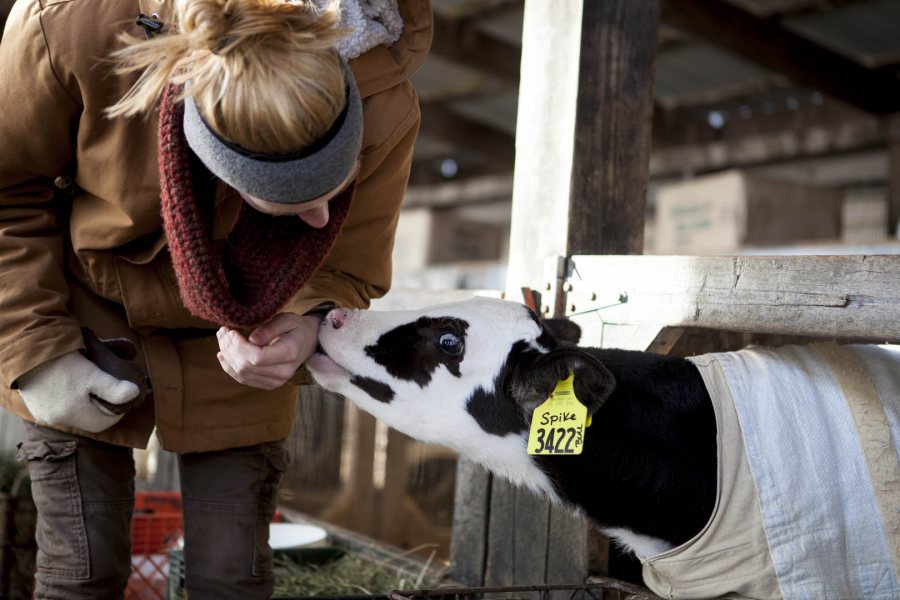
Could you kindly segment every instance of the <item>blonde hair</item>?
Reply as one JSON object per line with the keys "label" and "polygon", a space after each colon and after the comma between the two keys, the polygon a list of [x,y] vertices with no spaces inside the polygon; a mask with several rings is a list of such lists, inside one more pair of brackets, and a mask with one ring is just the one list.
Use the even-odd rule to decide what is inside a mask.
{"label": "blonde hair", "polygon": [[336,27],[340,16],[336,0],[319,9],[308,1],[262,0],[175,0],[175,22],[166,32],[146,41],[124,33],[121,37],[128,44],[111,56],[119,62],[117,73],[143,72],[138,80],[124,97],[105,111],[108,117],[132,116],[147,112],[154,106],[169,82],[183,86],[182,97],[192,95],[203,118],[216,133],[248,150],[266,153],[284,153],[299,150],[323,136],[344,108],[346,96],[344,75],[335,45],[346,32]]}

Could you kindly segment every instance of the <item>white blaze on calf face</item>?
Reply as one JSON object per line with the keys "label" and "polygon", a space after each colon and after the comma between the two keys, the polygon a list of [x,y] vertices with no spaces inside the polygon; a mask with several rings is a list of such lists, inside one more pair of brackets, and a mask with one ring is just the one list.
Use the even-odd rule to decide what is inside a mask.
{"label": "white blaze on calf face", "polygon": [[343,395],[390,426],[422,441],[448,446],[518,484],[556,496],[548,479],[532,462],[525,451],[528,421],[511,401],[496,394],[495,386],[514,349],[528,346],[531,352],[542,351],[536,342],[543,332],[533,315],[521,304],[486,298],[475,299],[413,311],[385,312],[335,309],[323,320],[319,340],[323,353],[316,354],[305,363],[319,384]]}

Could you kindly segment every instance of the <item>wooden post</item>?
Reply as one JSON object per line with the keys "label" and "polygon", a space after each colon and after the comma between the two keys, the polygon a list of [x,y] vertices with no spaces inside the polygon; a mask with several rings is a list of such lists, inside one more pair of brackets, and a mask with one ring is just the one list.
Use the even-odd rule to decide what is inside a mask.
{"label": "wooden post", "polygon": [[888,203],[889,208],[888,223],[888,235],[892,237],[900,237],[900,118],[896,118],[893,123],[892,132],[888,147]]}
{"label": "wooden post", "polygon": [[656,2],[623,2],[585,2],[582,26],[581,51],[569,210],[569,228],[567,256],[575,254],[642,254],[651,137],[656,41],[660,9]]}
{"label": "wooden post", "polygon": [[342,451],[347,455],[341,459],[349,460],[349,467],[343,491],[340,496],[322,515],[322,519],[373,537],[378,533],[379,523],[375,515],[375,491],[373,483],[374,452],[376,425],[375,418],[359,409],[348,401],[345,405],[344,441]]}
{"label": "wooden post", "polygon": [[[603,254],[640,253],[642,248],[646,185],[648,171],[655,49],[660,7],[657,1],[611,0],[583,3],[577,0],[527,1],[525,7],[507,298],[519,299],[521,286],[540,289],[546,299],[556,297],[555,288],[566,276],[558,271],[558,258],[577,253]],[[456,578],[469,585],[553,583],[581,583],[587,574],[587,526],[584,520],[487,474],[471,478],[472,467],[464,463],[460,468],[457,502],[485,502],[478,506],[457,507],[457,514],[484,514],[487,521],[455,519],[453,552]],[[487,535],[485,546],[471,549],[481,554],[473,558],[458,540],[472,538]],[[541,312],[564,313],[565,302],[549,301]],[[488,490],[480,495],[471,492],[472,487]]]}
{"label": "wooden post", "polygon": [[453,530],[450,553],[452,565],[452,578],[464,585],[479,586],[484,583],[490,502],[490,475],[480,466],[473,462],[461,458],[458,463],[453,521]]}
{"label": "wooden post", "polygon": [[398,546],[402,546],[406,535],[406,524],[409,519],[404,513],[404,503],[407,493],[407,485],[410,468],[408,461],[408,448],[412,441],[408,436],[391,428],[388,432],[388,437],[384,487],[381,493],[378,518],[380,520],[379,539]]}
{"label": "wooden post", "polygon": [[578,88],[582,2],[578,0],[557,0],[552,2],[526,1],[523,24],[522,73],[520,81],[512,214],[507,289],[514,292],[517,299],[522,286],[545,290],[545,262],[548,258],[567,255],[569,232],[569,202],[576,128],[576,100]]}

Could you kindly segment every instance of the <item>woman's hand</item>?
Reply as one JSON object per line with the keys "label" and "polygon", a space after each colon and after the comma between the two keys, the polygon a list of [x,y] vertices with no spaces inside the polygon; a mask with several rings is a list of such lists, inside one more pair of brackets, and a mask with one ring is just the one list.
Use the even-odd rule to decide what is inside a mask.
{"label": "woman's hand", "polygon": [[316,349],[320,316],[291,313],[281,313],[265,324],[260,326],[251,333],[248,339],[235,330],[223,327],[218,330],[217,335],[220,350],[217,357],[224,370],[237,381],[246,385],[268,390],[276,389],[292,378],[299,367]]}

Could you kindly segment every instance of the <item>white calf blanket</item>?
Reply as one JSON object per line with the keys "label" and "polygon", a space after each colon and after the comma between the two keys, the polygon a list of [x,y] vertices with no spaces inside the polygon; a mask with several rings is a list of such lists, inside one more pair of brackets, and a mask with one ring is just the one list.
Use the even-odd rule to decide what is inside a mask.
{"label": "white calf blanket", "polygon": [[838,346],[832,343],[703,355],[691,359],[700,370],[714,403],[718,427],[719,481],[715,511],[704,530],[682,546],[643,560],[646,585],[665,598],[745,597],[750,598],[900,600],[900,430],[900,346]]}

